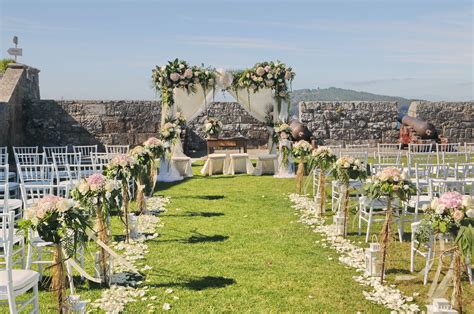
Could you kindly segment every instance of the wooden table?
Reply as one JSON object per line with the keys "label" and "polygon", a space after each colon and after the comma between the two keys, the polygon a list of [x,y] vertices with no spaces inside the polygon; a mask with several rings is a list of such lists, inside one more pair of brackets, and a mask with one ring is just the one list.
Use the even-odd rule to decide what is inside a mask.
{"label": "wooden table", "polygon": [[213,153],[216,148],[239,148],[239,152],[240,152],[242,147],[245,154],[246,152],[247,154],[247,139],[244,137],[235,137],[233,138],[208,138],[207,141],[207,150],[208,154],[209,154]]}

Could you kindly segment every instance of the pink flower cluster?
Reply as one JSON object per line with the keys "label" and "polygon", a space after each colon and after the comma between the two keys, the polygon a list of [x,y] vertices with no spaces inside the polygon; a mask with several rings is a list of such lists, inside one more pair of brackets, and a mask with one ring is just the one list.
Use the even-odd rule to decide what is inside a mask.
{"label": "pink flower cluster", "polygon": [[119,154],[114,157],[111,162],[112,164],[117,165],[124,167],[131,165],[135,163],[135,160],[126,154]]}
{"label": "pink flower cluster", "polygon": [[459,193],[454,191],[455,192],[447,192],[442,195],[439,199],[439,204],[443,205],[445,208],[454,209],[458,209],[462,207],[463,199],[463,195]]}
{"label": "pink flower cluster", "polygon": [[74,206],[74,201],[53,195],[47,195],[42,198],[33,206],[29,208],[25,211],[25,219],[31,219],[35,217],[39,219],[43,219],[48,212],[54,212],[56,211],[61,212],[65,212]]}
{"label": "pink flower cluster", "polygon": [[89,184],[90,188],[90,190],[95,191],[99,190],[100,189],[104,186],[106,180],[105,176],[99,173],[95,173],[97,174],[93,174],[87,178],[86,177],[86,182]]}
{"label": "pink flower cluster", "polygon": [[155,137],[150,137],[150,138],[146,140],[143,144],[146,148],[148,146],[161,145],[161,141]]}

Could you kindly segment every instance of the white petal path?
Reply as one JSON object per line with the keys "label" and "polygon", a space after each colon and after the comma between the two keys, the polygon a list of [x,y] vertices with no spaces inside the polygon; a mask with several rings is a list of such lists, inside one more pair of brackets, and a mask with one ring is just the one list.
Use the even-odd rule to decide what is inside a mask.
{"label": "white petal path", "polygon": [[356,271],[363,274],[359,276],[352,276],[355,281],[364,286],[371,287],[373,291],[362,291],[365,298],[373,303],[380,304],[391,310],[406,313],[414,313],[420,311],[419,306],[413,303],[408,303],[413,301],[413,297],[406,297],[400,290],[395,288],[395,285],[381,285],[379,277],[372,277],[364,274],[365,266],[364,249],[355,245],[349,240],[343,238],[337,235],[337,231],[334,225],[325,225],[323,219],[316,217],[315,202],[308,197],[295,194],[290,194],[288,199],[293,203],[292,207],[297,210],[300,217],[299,222],[311,227],[313,231],[320,234],[324,237],[321,245],[335,250],[340,254],[339,261],[346,265],[356,269]]}
{"label": "white petal path", "polygon": [[[148,298],[145,296],[149,289],[147,286],[141,287],[136,287],[143,283],[142,279],[148,270],[153,268],[148,265],[143,265],[139,262],[143,260],[148,252],[148,246],[145,241],[158,237],[156,229],[164,226],[160,218],[154,215],[142,215],[138,217],[138,231],[143,234],[139,239],[131,240],[128,244],[124,241],[116,242],[111,243],[112,247],[128,261],[133,267],[133,269],[114,261],[114,274],[112,278],[113,285],[110,288],[103,291],[100,298],[91,303],[91,306],[96,309],[101,309],[107,313],[114,314],[123,312],[126,304],[138,301],[157,301],[157,296],[152,296]],[[165,206],[171,201],[166,197],[152,197],[147,200],[147,207],[151,213],[166,212]],[[146,305],[148,311],[153,312],[156,310],[156,304],[150,303]],[[162,310],[169,310],[172,306],[168,303],[163,303]],[[172,293],[172,290],[168,289],[166,293]],[[180,298],[174,297],[174,301]]]}

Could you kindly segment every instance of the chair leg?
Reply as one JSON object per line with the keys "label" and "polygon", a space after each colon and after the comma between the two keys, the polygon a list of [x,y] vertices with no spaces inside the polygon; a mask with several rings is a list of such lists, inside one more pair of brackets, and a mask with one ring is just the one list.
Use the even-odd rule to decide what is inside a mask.
{"label": "chair leg", "polygon": [[38,271],[40,276],[40,280],[42,280],[43,273],[42,275],[43,267],[41,261],[42,261],[42,247],[38,247],[37,249],[38,253],[38,257],[37,261],[41,262],[39,264],[38,262]]}
{"label": "chair leg", "polygon": [[16,306],[15,295],[14,295],[12,287],[10,286],[7,291],[8,297],[8,302],[10,313],[11,314],[18,314]]}
{"label": "chair leg", "polygon": [[474,285],[474,283],[472,271],[470,260],[468,257],[466,257],[465,262],[467,270],[468,278],[471,285]]}
{"label": "chair leg", "polygon": [[38,314],[39,314],[39,302],[38,287],[38,283],[36,283],[36,284],[33,288],[34,299],[33,304],[34,310],[33,308],[33,313]]}
{"label": "chair leg", "polygon": [[414,243],[412,240],[411,245],[410,251],[411,249],[410,256],[410,272],[414,273],[412,272],[414,272],[415,254]]}
{"label": "chair leg", "polygon": [[367,223],[367,229],[365,241],[367,244],[369,239],[370,234],[370,230],[372,221],[372,216],[370,213],[369,216]]}
{"label": "chair leg", "polygon": [[361,213],[361,209],[359,208],[358,226],[358,233],[359,237],[361,235],[362,221]]}
{"label": "chair leg", "polygon": [[31,244],[28,244],[27,246],[27,250],[26,265],[26,269],[31,269],[32,262],[33,248]]}

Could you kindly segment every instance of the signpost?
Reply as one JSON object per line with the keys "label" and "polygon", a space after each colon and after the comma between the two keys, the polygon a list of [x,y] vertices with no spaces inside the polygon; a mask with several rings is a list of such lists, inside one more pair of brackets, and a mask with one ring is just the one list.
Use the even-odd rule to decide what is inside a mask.
{"label": "signpost", "polygon": [[15,62],[17,62],[17,58],[18,56],[22,56],[22,48],[18,48],[18,38],[19,37],[15,36],[13,38],[13,43],[15,44],[15,48],[10,48],[7,50],[8,54],[15,57]]}

